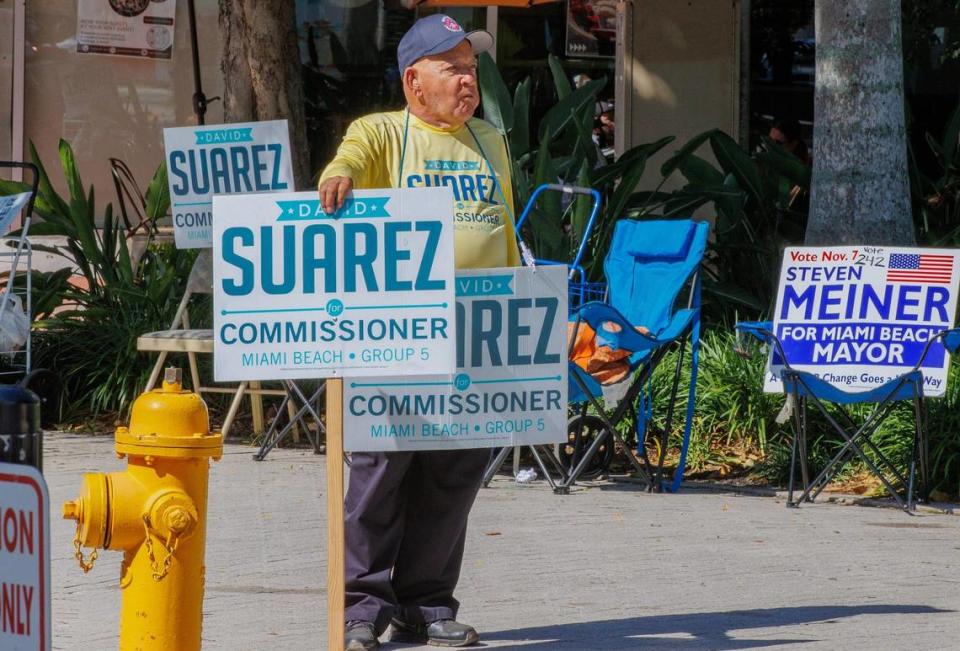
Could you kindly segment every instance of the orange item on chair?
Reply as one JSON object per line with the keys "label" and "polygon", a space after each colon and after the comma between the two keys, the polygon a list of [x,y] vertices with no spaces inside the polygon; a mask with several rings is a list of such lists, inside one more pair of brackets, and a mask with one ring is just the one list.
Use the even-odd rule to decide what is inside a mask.
{"label": "orange item on chair", "polygon": [[[614,349],[605,345],[597,346],[597,339],[595,330],[587,324],[582,321],[578,323],[568,322],[568,342],[575,336],[569,359],[603,385],[613,384],[622,381],[629,374],[630,368],[627,360],[632,352],[622,349]],[[635,329],[642,334],[648,334],[648,330],[642,326]],[[618,325],[610,322],[607,326],[612,330]]]}

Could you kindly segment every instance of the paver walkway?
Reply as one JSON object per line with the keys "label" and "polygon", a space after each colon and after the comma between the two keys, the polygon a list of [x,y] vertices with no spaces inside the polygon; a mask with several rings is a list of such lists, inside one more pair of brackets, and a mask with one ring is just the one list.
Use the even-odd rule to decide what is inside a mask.
{"label": "paver walkway", "polygon": [[[788,510],[777,499],[687,490],[677,495],[651,495],[620,483],[585,489],[566,497],[554,496],[543,482],[519,486],[503,477],[481,492],[472,518],[459,594],[462,620],[477,625],[488,648],[541,650],[642,649],[960,649],[960,517],[926,514],[911,517],[897,510],[821,504]],[[299,450],[274,450],[265,462],[253,462],[249,447],[228,444],[224,459],[212,468],[204,628],[204,649],[257,650],[323,649],[325,645],[325,567],[324,458]],[[104,552],[93,571],[84,577],[72,558],[72,523],[59,519],[60,504],[78,493],[82,472],[122,469],[112,452],[112,439],[53,434],[46,439],[45,472],[52,499],[52,570],[55,649],[101,651],[117,647],[119,553]]]}

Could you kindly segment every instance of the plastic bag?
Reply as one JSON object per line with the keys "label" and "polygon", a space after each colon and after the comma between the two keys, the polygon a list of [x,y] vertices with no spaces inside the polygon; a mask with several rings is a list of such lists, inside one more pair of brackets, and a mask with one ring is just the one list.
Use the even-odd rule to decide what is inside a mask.
{"label": "plastic bag", "polygon": [[8,294],[5,298],[6,303],[0,315],[0,352],[8,352],[17,350],[25,346],[30,330],[30,321],[23,308],[20,296],[13,294]]}
{"label": "plastic bag", "polygon": [[523,484],[530,483],[537,479],[537,475],[536,471],[532,467],[527,469],[522,469],[518,471],[515,477],[516,482]]}

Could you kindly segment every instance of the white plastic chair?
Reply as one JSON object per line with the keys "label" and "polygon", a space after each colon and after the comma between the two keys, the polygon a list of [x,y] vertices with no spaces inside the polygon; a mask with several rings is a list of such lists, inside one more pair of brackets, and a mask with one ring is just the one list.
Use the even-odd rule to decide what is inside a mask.
{"label": "white plastic chair", "polygon": [[191,270],[183,297],[179,304],[170,329],[146,333],[137,338],[137,351],[159,353],[145,390],[151,390],[157,383],[169,353],[185,353],[188,357],[191,379],[196,393],[217,393],[234,395],[221,429],[223,436],[227,436],[232,425],[244,394],[249,394],[250,399],[254,433],[259,436],[264,430],[262,395],[286,395],[282,389],[262,389],[258,381],[242,382],[235,388],[224,386],[205,386],[200,382],[196,354],[212,354],[214,350],[213,334],[211,329],[192,329],[190,325],[188,305],[193,294],[212,294],[212,249],[203,249],[199,254]]}

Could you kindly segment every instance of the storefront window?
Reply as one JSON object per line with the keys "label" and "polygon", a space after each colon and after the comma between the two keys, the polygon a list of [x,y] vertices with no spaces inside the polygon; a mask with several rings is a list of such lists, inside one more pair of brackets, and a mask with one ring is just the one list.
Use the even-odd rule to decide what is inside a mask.
{"label": "storefront window", "polygon": [[[58,139],[63,138],[73,145],[85,185],[94,185],[100,212],[108,201],[115,201],[109,158],[124,160],[143,189],[163,159],[162,128],[196,123],[192,105],[193,86],[187,3],[177,1],[171,59],[91,54],[77,52],[78,1],[62,2],[31,2],[26,5],[25,115],[24,124],[25,140],[33,141],[59,189],[65,191],[57,160]],[[222,95],[217,0],[197,0],[196,5],[201,71],[205,93],[210,96]],[[222,108],[219,102],[209,106],[207,123],[223,122]]]}
{"label": "storefront window", "polygon": [[[791,121],[799,124],[803,138],[811,147],[813,140],[815,56],[814,0],[753,0],[751,7],[751,84],[750,89],[751,143],[755,147],[776,121]],[[934,153],[926,143],[926,133],[939,137],[957,106],[960,83],[960,10],[952,0],[915,0],[903,3],[904,87],[914,159],[924,171],[936,172],[937,166]]]}
{"label": "storefront window", "polygon": [[513,88],[525,78],[530,77],[532,81],[531,116],[534,129],[545,112],[557,101],[553,78],[548,65],[548,54],[559,58],[571,83],[578,85],[590,79],[606,78],[606,86],[599,96],[600,102],[597,107],[598,120],[601,111],[614,109],[614,60],[612,56],[580,57],[568,56],[566,52],[567,35],[566,31],[567,3],[552,3],[526,8],[499,8],[497,43],[497,63],[509,88]]}
{"label": "storefront window", "polygon": [[793,124],[792,128],[798,128],[804,141],[812,146],[813,100],[815,62],[815,44],[813,0],[758,0],[751,5],[750,41],[751,45],[750,116],[750,141],[755,147],[775,124]]}
{"label": "storefront window", "polygon": [[402,7],[398,0],[297,0],[297,19],[306,105],[307,132],[310,143],[311,169],[317,172],[332,157],[349,123],[358,116],[372,112],[402,107],[403,100],[396,60],[396,49],[401,38],[415,20],[415,12]]}
{"label": "storefront window", "polygon": [[[349,122],[366,113],[402,108],[404,102],[396,60],[396,48],[402,36],[417,18],[439,12],[453,16],[466,30],[487,29],[487,8],[458,7],[405,9],[398,0],[297,0],[297,17],[307,110],[307,126],[310,142],[312,170],[317,171],[333,156]],[[497,42],[496,60],[510,89],[529,75],[533,80],[532,113],[535,127],[539,117],[557,101],[547,57],[551,52],[560,58],[571,81],[605,77],[607,85],[598,108],[612,109],[614,89],[614,59],[610,56],[573,58],[565,56],[566,5],[561,2],[527,8],[499,7],[495,37]]]}
{"label": "storefront window", "polygon": [[479,29],[487,29],[487,23],[486,18],[487,12],[486,8],[478,7],[418,7],[417,14],[418,18],[437,13],[443,13],[453,18],[467,31]]}

